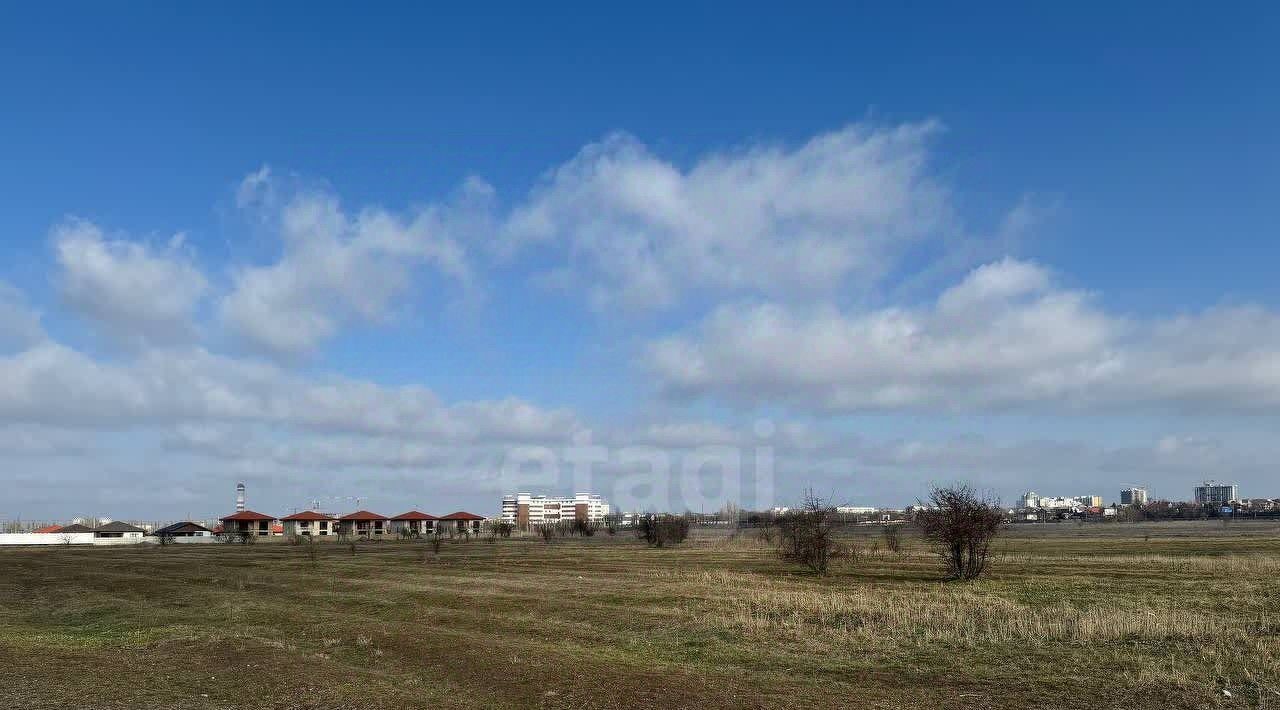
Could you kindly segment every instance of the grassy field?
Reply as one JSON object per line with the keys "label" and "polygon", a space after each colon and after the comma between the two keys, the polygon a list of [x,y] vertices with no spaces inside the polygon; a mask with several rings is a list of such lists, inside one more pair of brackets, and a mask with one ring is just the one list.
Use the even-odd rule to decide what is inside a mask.
{"label": "grassy field", "polygon": [[968,585],[941,582],[935,560],[918,540],[908,539],[901,555],[888,553],[871,530],[859,538],[861,553],[821,579],[782,564],[754,536],[699,533],[678,549],[650,549],[623,535],[553,542],[518,539],[444,544],[438,556],[424,543],[373,542],[355,549],[329,543],[313,561],[302,547],[287,545],[0,549],[0,707],[79,707],[713,707],[1014,708],[1047,707],[1280,707],[1280,525],[1197,523],[1193,524],[1023,526],[1003,536],[990,578]]}

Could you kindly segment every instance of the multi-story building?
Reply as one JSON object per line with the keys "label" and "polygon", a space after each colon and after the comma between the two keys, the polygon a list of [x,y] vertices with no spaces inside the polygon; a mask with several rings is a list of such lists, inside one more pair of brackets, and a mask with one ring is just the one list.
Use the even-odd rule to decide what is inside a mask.
{"label": "multi-story building", "polygon": [[524,493],[504,496],[502,503],[502,520],[514,524],[518,529],[526,530],[533,526],[558,523],[562,521],[579,520],[590,522],[600,522],[610,514],[610,506],[599,494],[579,493],[572,497],[554,497]]}
{"label": "multi-story building", "polygon": [[1202,485],[1196,486],[1194,490],[1194,499],[1197,504],[1217,504],[1233,502],[1240,500],[1237,484],[1221,484],[1215,481],[1205,481]]}
{"label": "multi-story building", "polygon": [[1138,506],[1145,505],[1148,501],[1148,491],[1143,487],[1133,487],[1122,490],[1120,496],[1120,504],[1125,505]]}
{"label": "multi-story building", "polygon": [[1033,491],[1024,494],[1020,500],[1020,507],[1024,509],[1067,510],[1078,508],[1094,508],[1102,506],[1102,497],[1098,495],[1084,495],[1072,497],[1063,497],[1041,496]]}

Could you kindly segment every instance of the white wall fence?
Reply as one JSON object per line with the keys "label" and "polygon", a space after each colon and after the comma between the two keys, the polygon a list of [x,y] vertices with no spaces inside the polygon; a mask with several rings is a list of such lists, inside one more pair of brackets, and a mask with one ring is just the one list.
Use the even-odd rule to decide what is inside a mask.
{"label": "white wall fence", "polygon": [[[91,532],[85,533],[0,533],[0,546],[29,545],[86,545],[109,546],[145,544],[155,544],[159,541],[153,536],[116,537],[112,538],[97,537]],[[173,542],[181,544],[197,544],[214,542],[215,538],[211,536],[201,536],[197,537],[174,537]]]}
{"label": "white wall fence", "polygon": [[[0,545],[29,545],[94,544],[95,538],[94,533],[90,532],[76,533],[0,533]],[[124,540],[124,538],[105,538],[102,540]],[[137,538],[128,540],[133,543],[140,542]]]}
{"label": "white wall fence", "polygon": [[[217,542],[217,538],[211,534],[204,534],[193,536],[176,536],[172,538],[172,542],[179,544],[200,544]],[[155,541],[155,538],[149,538],[149,541]]]}

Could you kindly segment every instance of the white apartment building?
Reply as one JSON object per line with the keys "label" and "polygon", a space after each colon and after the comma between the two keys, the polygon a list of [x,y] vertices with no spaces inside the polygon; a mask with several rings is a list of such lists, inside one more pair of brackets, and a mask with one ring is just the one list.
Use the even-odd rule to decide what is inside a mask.
{"label": "white apartment building", "polygon": [[1146,488],[1142,487],[1131,487],[1121,491],[1120,498],[1121,505],[1129,505],[1140,506],[1148,503],[1148,492]]}
{"label": "white apartment building", "polygon": [[551,524],[578,519],[590,522],[600,522],[610,514],[610,506],[599,494],[579,493],[571,497],[555,497],[525,493],[504,496],[502,500],[502,521],[514,524],[519,529],[525,530],[532,526]]}
{"label": "white apartment building", "polygon": [[1196,486],[1194,490],[1194,499],[1197,504],[1217,504],[1235,502],[1240,500],[1237,484],[1221,483],[1214,481],[1205,481],[1202,485]]}
{"label": "white apartment building", "polygon": [[1063,497],[1041,496],[1032,490],[1024,494],[1020,500],[1020,507],[1024,509],[1066,510],[1078,508],[1102,507],[1102,497],[1094,494],[1071,497]]}

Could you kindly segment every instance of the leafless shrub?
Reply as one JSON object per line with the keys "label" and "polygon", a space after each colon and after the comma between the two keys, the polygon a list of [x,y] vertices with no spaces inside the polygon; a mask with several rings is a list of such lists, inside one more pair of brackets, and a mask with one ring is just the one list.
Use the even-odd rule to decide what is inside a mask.
{"label": "leafless shrub", "polygon": [[491,537],[509,538],[515,529],[515,524],[507,521],[499,520],[488,521]]}
{"label": "leafless shrub", "polygon": [[157,542],[163,547],[173,544],[175,540],[175,536],[171,533],[161,533],[156,536]]}
{"label": "leafless shrub", "polygon": [[810,490],[805,495],[799,508],[782,514],[777,521],[779,533],[778,554],[783,559],[802,564],[817,574],[825,574],[832,560],[840,556],[841,548],[834,538],[833,531],[836,514],[834,506]]}
{"label": "leafless shrub", "polygon": [[419,532],[405,525],[397,529],[397,539],[402,542],[406,542],[420,537]]}
{"label": "leafless shrub", "polygon": [[776,534],[776,528],[770,523],[758,528],[756,535],[758,540],[768,545],[774,545]]}
{"label": "leafless shrub", "polygon": [[882,527],[882,536],[885,547],[890,552],[896,554],[900,553],[901,549],[901,529],[900,525],[889,524]]}
{"label": "leafless shrub", "polygon": [[216,539],[221,542],[228,544],[236,543],[244,545],[253,544],[256,540],[256,535],[253,531],[247,530],[234,530],[232,531],[226,531],[217,535]]}
{"label": "leafless shrub", "polygon": [[320,543],[310,536],[305,537],[306,541],[304,545],[305,553],[311,562],[314,564],[318,559]]}
{"label": "leafless shrub", "polygon": [[549,543],[557,536],[558,532],[557,526],[545,523],[537,526],[537,531],[539,535],[545,543]]}
{"label": "leafless shrub", "polygon": [[934,487],[927,504],[915,515],[915,523],[922,531],[926,539],[933,543],[951,579],[974,580],[981,576],[987,565],[991,544],[1003,526],[1003,516],[997,500],[982,496],[966,483],[947,487]]}
{"label": "leafless shrub", "polygon": [[667,547],[681,543],[687,538],[690,528],[690,522],[687,517],[667,514],[661,515],[650,514],[641,517],[637,525],[637,536],[653,547]]}

